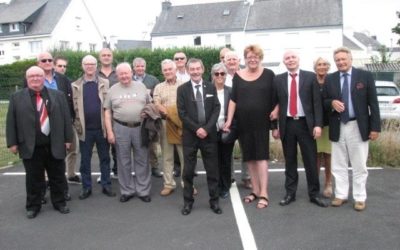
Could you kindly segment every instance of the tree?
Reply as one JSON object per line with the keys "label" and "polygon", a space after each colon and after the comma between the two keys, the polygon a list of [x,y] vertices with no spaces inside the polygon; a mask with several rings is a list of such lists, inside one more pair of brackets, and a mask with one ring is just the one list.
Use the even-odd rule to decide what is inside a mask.
{"label": "tree", "polygon": [[[392,33],[394,33],[400,35],[400,23],[396,23],[398,24],[396,26],[392,28]],[[400,20],[400,11],[397,11],[396,14]],[[400,38],[397,42],[398,45],[400,45]]]}
{"label": "tree", "polygon": [[389,63],[392,54],[393,53],[389,52],[389,47],[388,49],[385,45],[381,45],[378,49],[379,54],[379,58],[378,56],[371,56],[371,59],[372,63]]}

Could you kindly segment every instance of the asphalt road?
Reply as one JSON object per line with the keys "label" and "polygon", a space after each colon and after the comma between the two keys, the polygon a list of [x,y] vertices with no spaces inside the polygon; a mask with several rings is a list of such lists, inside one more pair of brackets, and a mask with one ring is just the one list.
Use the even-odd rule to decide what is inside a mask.
{"label": "asphalt road", "polygon": [[[171,196],[163,197],[159,195],[162,185],[162,179],[152,178],[152,203],[145,203],[135,198],[126,203],[119,203],[119,196],[110,199],[102,194],[100,185],[95,184],[92,196],[83,201],[78,200],[81,185],[70,185],[72,201],[68,203],[72,213],[63,215],[53,209],[50,204],[44,205],[37,218],[29,220],[25,216],[25,181],[23,175],[9,175],[10,173],[23,172],[23,166],[18,166],[0,170],[0,249],[135,249],[200,249],[268,249],[400,249],[400,183],[400,169],[391,169],[371,170],[368,181],[368,192],[367,209],[362,212],[353,211],[352,201],[339,208],[330,207],[321,209],[308,201],[304,171],[300,173],[300,179],[296,202],[282,208],[278,203],[284,194],[284,174],[280,169],[282,165],[270,164],[269,184],[270,206],[266,209],[257,209],[254,204],[243,204],[240,200],[234,199],[237,193],[242,197],[250,192],[240,186],[240,175],[236,174],[238,188],[232,187],[230,198],[219,201],[223,211],[223,215],[216,215],[209,209],[207,188],[205,175],[200,175],[194,180],[199,193],[195,198],[194,208],[189,216],[182,216],[180,212],[183,202],[182,191],[179,187]],[[247,222],[250,230],[245,234],[240,233],[239,228],[245,228]],[[117,180],[113,180],[113,189],[119,194]],[[242,208],[244,212],[235,214],[233,207]],[[198,169],[202,169],[200,160]],[[237,162],[235,168],[240,169]]]}

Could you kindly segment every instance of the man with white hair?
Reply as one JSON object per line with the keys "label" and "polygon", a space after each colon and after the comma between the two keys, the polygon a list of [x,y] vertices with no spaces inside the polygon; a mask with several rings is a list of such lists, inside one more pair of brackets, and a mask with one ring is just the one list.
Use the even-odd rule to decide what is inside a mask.
{"label": "man with white hair", "polygon": [[[145,86],[142,82],[132,81],[132,69],[128,63],[121,63],[116,68],[117,75],[119,82],[111,87],[104,102],[105,114],[105,123],[107,131],[107,138],[109,143],[115,145],[118,165],[118,177],[121,195],[120,202],[128,202],[135,194],[144,202],[150,202],[151,177],[150,170],[148,166],[148,147],[142,144],[142,111],[145,105],[149,103],[151,99]],[[131,172],[136,172],[133,177]],[[133,152],[133,160],[132,157],[132,150]]]}
{"label": "man with white hair", "polygon": [[82,190],[79,197],[82,200],[88,198],[92,193],[91,164],[92,153],[94,144],[96,144],[97,151],[100,163],[101,178],[102,192],[107,196],[114,197],[115,193],[111,190],[110,169],[109,145],[106,138],[106,132],[104,124],[104,112],[103,108],[104,98],[109,88],[109,81],[98,76],[97,71],[97,61],[95,57],[88,55],[82,59],[82,67],[84,72],[83,76],[76,81],[72,83],[74,111],[76,115],[74,123],[78,135],[81,155],[81,164],[80,169],[82,180]]}

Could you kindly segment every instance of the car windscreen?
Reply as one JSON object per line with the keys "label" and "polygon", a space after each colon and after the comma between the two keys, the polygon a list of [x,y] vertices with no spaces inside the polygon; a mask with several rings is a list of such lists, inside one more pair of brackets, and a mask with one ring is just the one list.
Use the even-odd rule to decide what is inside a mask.
{"label": "car windscreen", "polygon": [[388,87],[382,86],[378,86],[380,87],[376,87],[377,95],[380,96],[396,96],[400,95],[398,89],[394,87],[392,87],[386,86]]}

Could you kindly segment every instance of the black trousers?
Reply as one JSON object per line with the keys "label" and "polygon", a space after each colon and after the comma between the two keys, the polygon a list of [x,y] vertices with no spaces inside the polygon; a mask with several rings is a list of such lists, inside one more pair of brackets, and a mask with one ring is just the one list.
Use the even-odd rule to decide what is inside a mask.
{"label": "black trousers", "polygon": [[218,157],[219,179],[219,190],[227,192],[230,189],[232,181],[232,156],[234,145],[234,143],[229,143],[225,144],[220,141],[218,141]]}
{"label": "black trousers", "polygon": [[26,173],[26,191],[27,195],[26,206],[26,210],[40,210],[41,206],[42,193],[45,186],[45,170],[46,170],[49,182],[51,202],[55,208],[66,205],[64,194],[68,189],[65,174],[65,163],[64,159],[60,160],[53,157],[49,146],[39,146],[35,148],[32,159],[24,159],[23,162]]}
{"label": "black trousers", "polygon": [[298,180],[298,174],[297,167],[298,169],[297,154],[297,145],[299,145],[304,165],[307,180],[308,194],[310,198],[315,197],[319,194],[320,186],[316,163],[317,161],[317,151],[316,142],[309,132],[305,117],[295,121],[289,117],[286,121],[286,126],[285,135],[282,141],[285,160],[285,185],[286,193],[290,195],[295,195],[297,190]]}
{"label": "black trousers", "polygon": [[217,143],[207,142],[199,139],[192,145],[183,145],[184,163],[183,179],[184,183],[184,188],[183,192],[184,196],[184,204],[193,204],[194,200],[193,195],[193,180],[196,166],[197,162],[197,154],[198,150],[200,150],[202,158],[206,172],[209,194],[210,200],[209,198],[210,205],[218,204],[219,196],[218,183],[219,179],[217,147]]}

